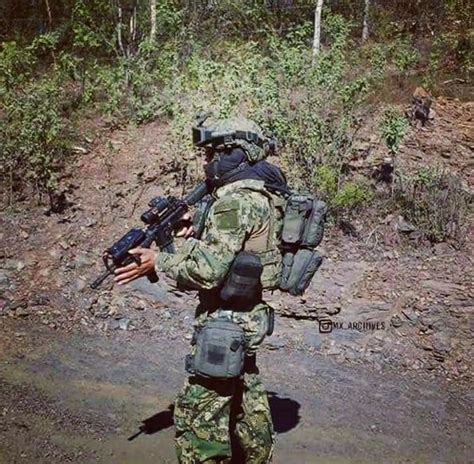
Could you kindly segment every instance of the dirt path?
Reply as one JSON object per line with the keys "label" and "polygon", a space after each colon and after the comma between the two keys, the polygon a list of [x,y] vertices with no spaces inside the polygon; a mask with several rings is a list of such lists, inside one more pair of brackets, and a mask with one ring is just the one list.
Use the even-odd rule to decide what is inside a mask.
{"label": "dirt path", "polygon": [[[67,334],[34,325],[27,321],[3,319],[1,323],[3,336],[0,346],[0,462],[5,463],[144,463],[174,463],[172,416],[169,407],[185,375],[182,360],[187,348],[184,330],[172,343],[162,337],[119,331],[110,336]],[[274,463],[474,463],[472,396],[458,386],[421,375],[382,373],[360,366],[345,367],[327,358],[282,350],[274,352],[264,350],[260,358],[262,372],[271,394],[272,411],[278,436]],[[136,432],[141,421],[155,415],[149,426],[150,435],[143,434],[131,441],[126,440]]]}

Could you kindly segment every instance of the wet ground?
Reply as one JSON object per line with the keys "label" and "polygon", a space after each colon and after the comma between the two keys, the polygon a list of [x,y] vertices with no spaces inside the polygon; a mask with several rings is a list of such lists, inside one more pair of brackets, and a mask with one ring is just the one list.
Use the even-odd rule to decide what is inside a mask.
{"label": "wet ground", "polygon": [[[117,331],[107,336],[60,332],[19,319],[0,321],[3,335],[0,344],[0,463],[13,463],[175,463],[171,406],[176,392],[184,378],[183,359],[187,349],[185,333],[171,342],[156,335]],[[278,433],[274,463],[299,463],[474,463],[474,435],[473,396],[465,386],[415,373],[379,372],[369,367],[340,365],[329,358],[297,352],[263,350],[259,363],[270,397],[275,426]],[[147,432],[129,440],[148,417]]]}

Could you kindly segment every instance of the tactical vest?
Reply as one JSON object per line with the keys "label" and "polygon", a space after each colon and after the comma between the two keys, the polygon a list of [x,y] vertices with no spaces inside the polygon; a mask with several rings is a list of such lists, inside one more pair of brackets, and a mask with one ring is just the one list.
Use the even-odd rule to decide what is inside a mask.
{"label": "tactical vest", "polygon": [[[258,182],[253,180],[248,182],[244,181],[239,181],[242,185],[241,189],[257,192],[263,195],[268,199],[270,207],[270,214],[268,218],[259,229],[251,233],[244,244],[243,251],[253,253],[260,258],[263,269],[261,277],[261,281],[262,289],[270,290],[279,288],[282,265],[282,256],[279,249],[280,239],[283,223],[283,219],[286,202],[284,198],[269,192]],[[200,238],[202,234],[210,208],[215,200],[214,198],[209,195],[198,204],[193,220],[196,238]]]}
{"label": "tactical vest", "polygon": [[[259,229],[251,233],[244,244],[243,251],[254,254],[259,257],[263,268],[261,279],[262,289],[267,290],[279,289],[294,295],[302,295],[310,283],[312,278],[322,262],[322,257],[315,249],[322,240],[327,210],[326,204],[310,194],[293,193],[287,200],[281,196],[269,192],[254,181],[250,181],[247,185],[243,184],[241,189],[259,192],[269,200],[270,212],[268,220],[264,221]],[[215,200],[210,196],[199,204],[194,218],[195,235],[199,238],[202,232],[211,205]]]}

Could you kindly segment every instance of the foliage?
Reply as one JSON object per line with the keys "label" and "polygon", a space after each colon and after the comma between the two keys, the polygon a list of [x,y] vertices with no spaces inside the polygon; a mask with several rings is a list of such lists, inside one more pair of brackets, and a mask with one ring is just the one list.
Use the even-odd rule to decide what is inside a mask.
{"label": "foliage", "polygon": [[27,88],[26,92],[11,92],[3,96],[3,110],[0,127],[0,170],[8,181],[11,189],[27,181],[34,185],[38,192],[52,192],[57,186],[58,174],[68,154],[69,136],[65,123],[61,116],[62,95],[58,88],[58,83],[53,80],[48,79],[38,81]]}
{"label": "foliage", "polygon": [[399,110],[399,109],[393,106],[388,106],[385,111],[383,119],[380,125],[379,129],[381,136],[389,150],[394,153],[397,151],[407,132],[408,128],[408,120]]}
{"label": "foliage", "polygon": [[397,70],[402,76],[408,74],[406,73],[415,67],[419,60],[419,54],[415,47],[412,45],[408,39],[404,39],[397,41],[393,47],[393,60]]}
{"label": "foliage", "polygon": [[[0,51],[0,101],[2,109],[0,113],[0,173],[10,191],[18,191],[26,184],[32,184],[38,192],[51,192],[58,187],[58,174],[62,168],[69,151],[69,141],[72,130],[68,129],[63,114],[69,98],[62,86],[63,76],[67,67],[68,60],[65,54],[56,57],[54,52],[59,40],[59,35],[55,33],[49,33],[38,36],[26,46],[22,46],[16,42],[5,42]],[[46,55],[50,55],[57,60],[56,65],[43,77],[38,78],[35,74],[35,65]]]}
{"label": "foliage", "polygon": [[[0,114],[2,150],[2,165],[12,182],[33,183],[39,190],[52,189],[65,158],[70,134],[65,117],[72,112],[93,107],[111,122],[140,123],[159,118],[169,121],[169,132],[162,148],[171,154],[180,183],[193,180],[197,166],[188,134],[196,113],[211,110],[216,118],[240,113],[254,119],[279,139],[282,165],[290,168],[293,183],[309,189],[320,189],[336,209],[350,208],[370,200],[370,188],[344,171],[354,135],[362,124],[363,108],[368,106],[372,94],[386,82],[387,69],[404,76],[421,63],[417,39],[408,27],[432,27],[436,22],[430,10],[418,2],[402,11],[395,11],[392,3],[381,0],[371,13],[373,40],[360,46],[361,9],[348,0],[325,5],[323,12],[322,48],[314,64],[311,58],[314,2],[253,2],[182,2],[175,0],[156,0],[157,35],[151,39],[149,2],[122,3],[122,17],[119,22],[118,3],[105,0],[66,0],[53,5],[51,23],[42,5],[20,0],[14,9],[24,19],[19,28],[10,28],[0,49]],[[465,0],[436,1],[441,17],[448,18],[453,26],[440,27],[432,44],[427,76],[432,81],[448,60],[472,70],[472,32],[463,26],[470,20]],[[380,128],[382,137],[391,151],[397,150],[407,130],[407,121],[396,109],[388,107]]]}
{"label": "foliage", "polygon": [[440,74],[448,69],[455,69],[458,67],[460,72],[467,74],[473,71],[474,67],[473,57],[474,45],[474,30],[472,29],[462,33],[451,31],[439,34],[433,41],[428,57],[427,70],[424,77],[424,84],[429,88],[433,88]]}
{"label": "foliage", "polygon": [[373,193],[366,181],[346,181],[340,188],[334,197],[333,204],[336,209],[352,209],[361,206],[366,206],[373,199]]}
{"label": "foliage", "polygon": [[355,179],[349,180],[344,178],[336,168],[329,165],[321,165],[316,168],[313,182],[314,188],[318,191],[322,198],[326,200],[334,214],[346,213],[359,207],[368,205],[373,198],[373,193],[368,182],[364,179]]}
{"label": "foliage", "polygon": [[460,179],[454,175],[446,173],[436,168],[424,168],[419,170],[413,175],[399,173],[394,186],[394,197],[395,203],[405,218],[416,226],[424,238],[434,243],[449,240],[458,246],[463,244],[467,225],[467,219],[472,199],[470,195],[463,189]]}

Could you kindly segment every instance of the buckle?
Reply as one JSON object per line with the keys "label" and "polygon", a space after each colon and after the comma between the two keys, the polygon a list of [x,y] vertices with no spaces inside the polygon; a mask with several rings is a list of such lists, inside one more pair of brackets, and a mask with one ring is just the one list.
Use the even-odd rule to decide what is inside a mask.
{"label": "buckle", "polygon": [[226,144],[230,144],[234,142],[234,138],[233,134],[228,134],[223,136],[223,143]]}

